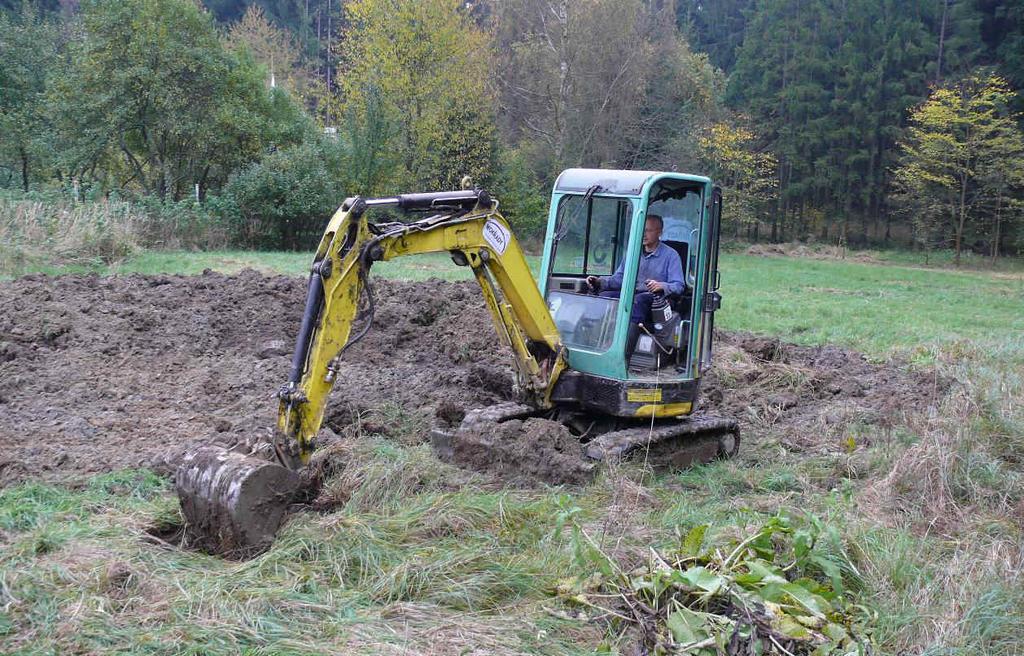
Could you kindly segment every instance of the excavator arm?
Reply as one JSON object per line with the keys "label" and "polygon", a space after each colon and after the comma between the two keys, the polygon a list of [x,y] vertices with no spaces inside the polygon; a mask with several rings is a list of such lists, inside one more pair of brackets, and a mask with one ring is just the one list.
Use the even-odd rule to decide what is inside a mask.
{"label": "excavator arm", "polygon": [[[407,195],[378,199],[349,198],[331,219],[317,248],[310,274],[305,308],[287,383],[280,389],[278,457],[292,469],[308,461],[322,422],[328,397],[339,373],[339,359],[344,350],[367,333],[373,320],[374,300],[368,273],[373,263],[421,253],[449,252],[455,264],[471,267],[500,337],[512,349],[518,393],[522,401],[538,408],[551,407],[551,389],[566,366],[565,353],[553,319],[532,276],[519,243],[485,191],[458,191]],[[427,211],[430,215],[413,223],[370,223],[366,215],[372,207],[394,207],[398,209]]]}

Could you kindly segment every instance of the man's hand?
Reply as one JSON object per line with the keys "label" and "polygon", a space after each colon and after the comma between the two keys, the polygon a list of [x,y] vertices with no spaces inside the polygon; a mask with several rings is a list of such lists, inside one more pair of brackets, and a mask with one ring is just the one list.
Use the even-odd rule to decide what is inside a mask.
{"label": "man's hand", "polygon": [[666,290],[666,285],[665,283],[653,280],[647,280],[645,283],[647,290],[652,293],[663,292]]}
{"label": "man's hand", "polygon": [[591,288],[596,291],[600,291],[601,286],[601,282],[599,278],[595,276],[587,276],[586,281]]}

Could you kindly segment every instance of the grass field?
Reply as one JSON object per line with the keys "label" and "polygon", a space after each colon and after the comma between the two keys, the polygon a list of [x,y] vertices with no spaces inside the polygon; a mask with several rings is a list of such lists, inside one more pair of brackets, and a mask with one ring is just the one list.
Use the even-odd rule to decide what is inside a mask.
{"label": "grass field", "polygon": [[[634,466],[613,470],[585,489],[494,489],[471,477],[458,491],[445,485],[450,472],[423,444],[404,444],[373,434],[355,438],[343,478],[332,482],[352,495],[340,509],[325,515],[303,514],[292,518],[269,553],[242,564],[169,548],[146,536],[146,527],[176,521],[177,506],[166,482],[145,471],[124,471],[97,478],[79,490],[32,483],[0,491],[0,653],[303,654],[323,653],[568,654],[617,649],[615,637],[553,591],[568,577],[601,569],[593,554],[675,546],[695,526],[708,524],[717,539],[742,536],[779,512],[812,513],[835,531],[854,568],[845,581],[870,620],[880,653],[1020,655],[1024,639],[1024,406],[1024,278],[1018,270],[968,271],[730,254],[724,257],[721,327],[761,332],[804,344],[838,343],[862,350],[875,359],[935,368],[954,385],[945,403],[894,440],[878,440],[860,454],[872,464],[863,476],[827,476],[845,463],[843,454],[795,455],[770,442],[758,446],[764,461],[736,460],[655,477]],[[197,273],[206,268],[230,272],[245,267],[302,275],[308,258],[290,253],[151,254],[120,264],[117,273]],[[379,266],[376,274],[412,279],[468,277],[440,256]],[[389,409],[397,423],[402,410]]]}

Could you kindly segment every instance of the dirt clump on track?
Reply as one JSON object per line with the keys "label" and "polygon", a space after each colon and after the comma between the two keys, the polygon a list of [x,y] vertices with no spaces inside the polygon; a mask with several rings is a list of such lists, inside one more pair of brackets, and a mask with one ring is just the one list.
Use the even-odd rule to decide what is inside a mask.
{"label": "dirt clump on track", "polygon": [[[157,468],[196,444],[228,445],[271,434],[277,415],[276,391],[286,379],[305,296],[305,280],[246,271],[233,276],[207,272],[199,276],[28,276],[0,284],[0,486],[31,480],[77,483],[93,475],[127,467],[148,466]],[[374,281],[376,311],[373,329],[345,354],[326,423],[338,432],[381,408],[392,408],[428,420],[440,406],[468,409],[509,400],[512,378],[509,354],[500,344],[475,283]],[[860,355],[839,349],[798,347],[747,336],[725,334],[716,361],[721,371],[705,383],[708,408],[736,413],[749,426],[774,418],[773,426],[792,424],[795,431],[808,422],[842,421],[859,407],[875,422],[929,403],[935,388],[928,377],[866,362]],[[527,421],[517,428],[527,436],[560,444],[549,428]]]}
{"label": "dirt clump on track", "polygon": [[530,485],[539,482],[555,485],[569,484],[578,485],[593,481],[597,471],[597,464],[585,458],[582,444],[563,423],[539,417],[530,417],[525,419],[514,419],[499,423],[485,423],[480,426],[459,430],[451,437],[451,454],[445,454],[445,460],[482,472],[488,472],[509,483]]}

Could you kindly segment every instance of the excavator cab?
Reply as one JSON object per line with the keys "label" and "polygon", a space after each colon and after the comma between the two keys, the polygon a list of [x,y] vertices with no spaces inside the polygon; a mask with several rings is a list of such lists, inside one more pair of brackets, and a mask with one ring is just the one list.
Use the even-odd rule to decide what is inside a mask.
{"label": "excavator cab", "polygon": [[[720,305],[718,262],[721,192],[708,177],[666,172],[588,169],[568,169],[559,176],[553,189],[540,280],[541,291],[564,344],[569,368],[559,379],[552,396],[554,401],[618,417],[675,417],[689,415],[694,408],[701,372],[711,364],[714,314]],[[663,218],[661,241],[679,254],[685,284],[682,293],[655,298],[650,314],[639,326],[629,321],[635,297],[645,282],[637,279],[645,221],[650,214]],[[622,288],[618,298],[598,296],[587,282],[588,276],[608,277],[617,271],[622,272]]]}

